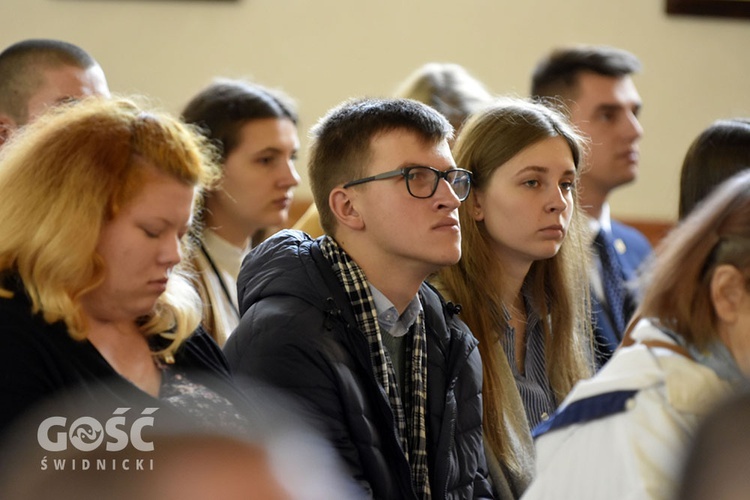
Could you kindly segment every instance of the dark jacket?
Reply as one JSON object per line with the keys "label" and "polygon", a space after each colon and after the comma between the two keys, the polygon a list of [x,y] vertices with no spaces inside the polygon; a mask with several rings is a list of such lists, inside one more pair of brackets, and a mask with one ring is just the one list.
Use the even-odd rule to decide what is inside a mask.
{"label": "dark jacket", "polygon": [[[325,431],[352,474],[375,499],[416,499],[412,485],[409,466],[396,434],[394,418],[387,396],[375,377],[365,336],[357,327],[354,314],[343,289],[321,251],[318,243],[299,231],[283,231],[257,247],[244,261],[238,281],[242,321],[225,346],[225,353],[234,372],[265,381],[288,391],[302,401],[311,420]],[[434,290],[423,284],[419,293],[425,311],[428,369],[427,434],[430,481],[433,498],[490,498],[482,441],[481,364],[476,340]]]}

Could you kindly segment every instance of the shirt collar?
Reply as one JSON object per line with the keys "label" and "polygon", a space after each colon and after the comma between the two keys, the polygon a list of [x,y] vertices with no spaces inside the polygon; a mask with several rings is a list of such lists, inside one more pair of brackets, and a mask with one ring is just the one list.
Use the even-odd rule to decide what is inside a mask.
{"label": "shirt collar", "polygon": [[611,235],[612,233],[611,213],[608,203],[603,203],[600,216],[598,219],[588,217],[588,226],[590,230],[589,237],[589,244],[593,244],[594,239],[601,229]]}
{"label": "shirt collar", "polygon": [[208,228],[204,228],[202,233],[201,238],[206,249],[211,258],[219,269],[229,274],[235,281],[237,280],[241,264],[244,257],[250,252],[250,247],[244,248],[240,248],[233,245]]}
{"label": "shirt collar", "polygon": [[373,285],[368,283],[376,308],[379,326],[391,335],[395,337],[400,337],[406,334],[414,323],[422,309],[421,302],[416,294],[400,317],[396,308],[388,298]]}

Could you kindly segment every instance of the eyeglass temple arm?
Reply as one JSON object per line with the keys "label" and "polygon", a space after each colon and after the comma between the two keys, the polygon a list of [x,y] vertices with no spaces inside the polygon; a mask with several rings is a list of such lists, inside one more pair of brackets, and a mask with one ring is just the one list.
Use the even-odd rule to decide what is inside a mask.
{"label": "eyeglass temple arm", "polygon": [[399,169],[399,170],[388,172],[383,173],[373,176],[351,181],[343,185],[344,188],[377,180],[381,180],[404,175],[404,169]]}

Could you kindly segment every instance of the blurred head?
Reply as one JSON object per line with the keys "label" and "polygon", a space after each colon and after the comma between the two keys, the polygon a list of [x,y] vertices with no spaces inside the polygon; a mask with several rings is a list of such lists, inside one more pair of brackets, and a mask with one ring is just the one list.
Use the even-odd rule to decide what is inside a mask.
{"label": "blurred head", "polygon": [[590,151],[586,161],[589,168],[582,180],[583,187],[582,194],[585,198],[605,200],[611,190],[635,180],[639,159],[639,144],[643,131],[638,119],[641,106],[641,99],[630,76],[641,69],[640,61],[631,53],[611,47],[583,45],[556,49],[538,63],[533,73],[531,95],[537,99],[562,102],[569,113],[571,122],[590,138]]}
{"label": "blurred head", "polygon": [[750,168],[750,119],[740,118],[718,120],[702,132],[693,142],[688,150],[683,163],[680,182],[679,219],[683,218],[718,185],[725,180],[740,171]]}
{"label": "blurred head", "polygon": [[[0,497],[4,500],[48,500],[52,491],[56,500],[91,500],[105,498],[112,500],[199,500],[210,498],[225,500],[359,500],[367,494],[345,471],[339,456],[321,433],[300,416],[307,410],[273,389],[236,379],[234,385],[246,395],[247,406],[234,398],[235,410],[241,412],[242,424],[228,424],[225,419],[205,420],[175,409],[166,401],[130,401],[124,413],[122,400],[108,388],[89,388],[61,392],[23,415],[0,438]],[[40,446],[40,435],[45,436],[63,445],[55,451]],[[50,428],[40,425],[51,416],[64,419]],[[86,435],[85,447],[66,437]],[[134,445],[136,435],[150,450]],[[146,408],[150,424],[140,425]],[[116,437],[119,446],[111,446]]]}
{"label": "blurred head", "polygon": [[[200,318],[200,306],[191,301],[195,296],[179,272],[174,272],[167,283],[166,278],[180,259],[180,241],[189,220],[195,189],[209,185],[216,175],[210,155],[211,149],[200,136],[174,118],[159,112],[147,110],[126,99],[107,100],[93,98],[71,106],[61,107],[25,128],[3,151],[0,160],[0,194],[4,201],[0,207],[0,216],[5,222],[0,229],[0,270],[19,274],[32,299],[35,311],[41,311],[48,322],[65,321],[72,336],[82,338],[87,334],[82,305],[98,292],[120,287],[129,270],[137,277],[145,279],[136,295],[148,294],[153,306],[141,310],[140,322],[145,334],[163,332],[176,325],[178,337],[192,332]],[[137,266],[145,260],[150,264],[159,259],[162,272],[152,273]],[[120,253],[113,241],[126,246],[131,253]]]}
{"label": "blurred head", "polygon": [[18,128],[25,125],[46,111],[49,107],[72,100],[94,95],[109,96],[109,91],[103,71],[97,62],[84,50],[72,44],[58,40],[38,39],[30,39],[13,44],[0,53],[0,143],[7,139],[8,135]]}
{"label": "blurred head", "polygon": [[750,436],[747,432],[747,423],[750,419],[750,395],[745,392],[721,404],[704,419],[691,442],[689,451],[682,470],[680,485],[674,496],[674,500],[743,500],[750,489],[750,477],[747,473],[747,465],[750,461]]}
{"label": "blurred head", "polygon": [[724,342],[734,356],[742,370],[750,374],[750,346],[749,338],[750,296],[748,292],[748,279],[750,275],[750,172],[742,172],[723,183],[671,233],[665,238],[656,250],[656,257],[645,276],[645,292],[639,312],[643,317],[653,318],[660,324],[678,333],[694,346],[702,348],[715,341]]}
{"label": "blurred head", "polygon": [[209,227],[216,225],[247,238],[259,229],[280,225],[286,222],[294,188],[300,180],[294,165],[299,145],[297,133],[297,116],[292,102],[284,95],[255,84],[237,80],[218,80],[200,92],[187,104],[182,114],[184,121],[197,125],[219,150],[222,158],[222,183],[206,195],[205,224]]}
{"label": "blurred head", "polygon": [[461,126],[468,116],[490,102],[493,98],[482,83],[469,74],[467,70],[458,64],[432,62],[424,65],[415,70],[401,85],[394,95],[398,97],[412,99],[419,101],[435,109],[448,119],[454,129],[459,130]]}
{"label": "blurred head", "polygon": [[[444,117],[428,106],[407,99],[358,99],[344,102],[327,113],[311,131],[310,157],[308,166],[310,181],[315,203],[319,210],[321,225],[327,234],[336,235],[337,220],[328,203],[333,189],[351,181],[375,174],[372,168],[375,142],[387,136],[401,135],[423,149],[436,150],[435,154],[443,157],[442,162],[446,161],[445,147],[454,130]],[[390,158],[391,163],[384,171],[399,168],[408,158]],[[354,189],[369,189],[369,185],[360,185]],[[402,152],[395,150],[394,155],[401,156]],[[404,193],[408,195],[406,187],[402,186]]]}

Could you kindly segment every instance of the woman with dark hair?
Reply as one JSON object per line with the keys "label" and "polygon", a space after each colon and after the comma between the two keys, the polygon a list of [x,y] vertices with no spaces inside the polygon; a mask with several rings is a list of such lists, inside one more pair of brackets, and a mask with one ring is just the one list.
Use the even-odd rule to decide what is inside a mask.
{"label": "woman with dark hair", "polygon": [[692,143],[687,153],[682,166],[680,184],[679,218],[682,219],[720,183],[742,170],[750,168],[750,119],[742,118],[717,120],[700,134]]}
{"label": "woman with dark hair", "polygon": [[222,179],[219,185],[205,193],[205,207],[199,212],[196,238],[199,248],[193,264],[198,274],[197,287],[204,301],[204,327],[221,347],[239,322],[236,283],[242,258],[249,252],[252,238],[259,231],[279,226],[286,222],[294,190],[300,179],[294,166],[299,144],[296,112],[292,103],[285,95],[248,82],[233,80],[218,80],[194,96],[182,112],[184,121],[197,125],[219,150],[222,166]]}

